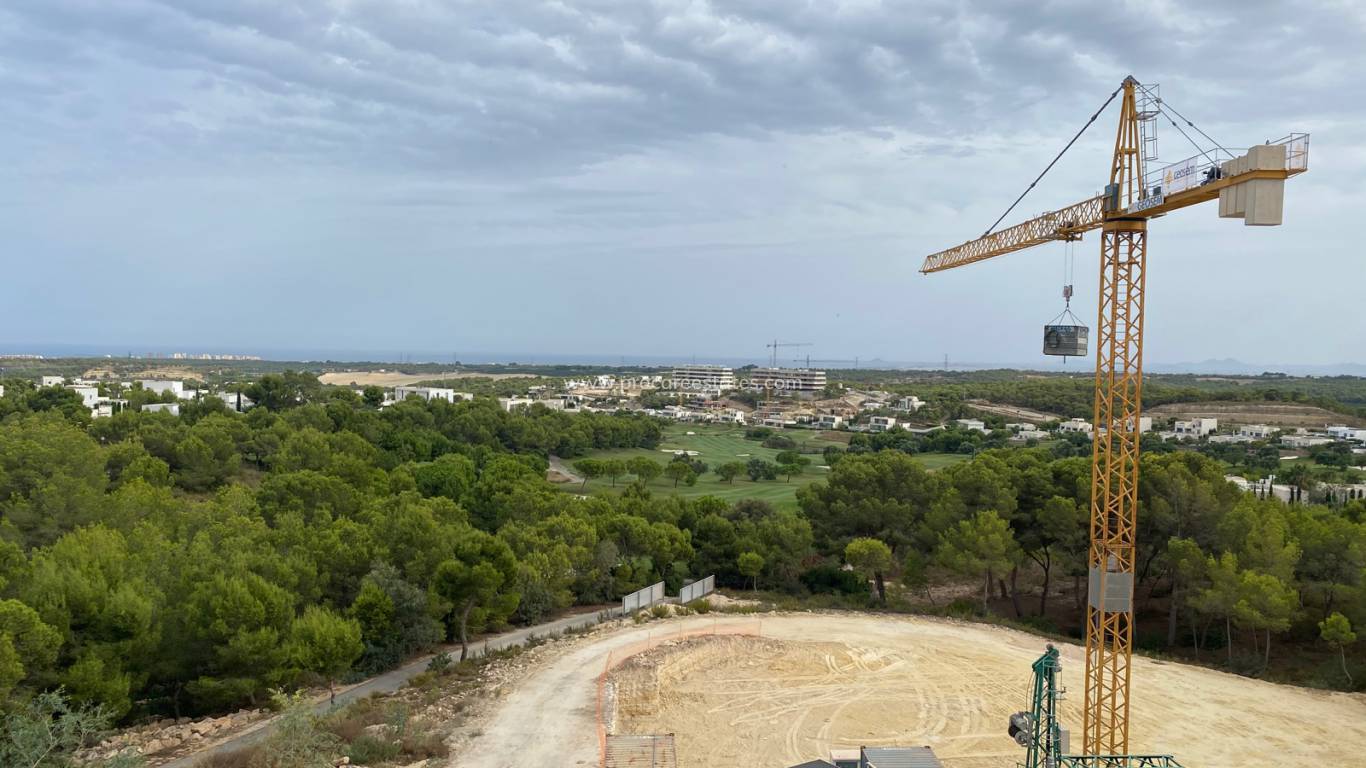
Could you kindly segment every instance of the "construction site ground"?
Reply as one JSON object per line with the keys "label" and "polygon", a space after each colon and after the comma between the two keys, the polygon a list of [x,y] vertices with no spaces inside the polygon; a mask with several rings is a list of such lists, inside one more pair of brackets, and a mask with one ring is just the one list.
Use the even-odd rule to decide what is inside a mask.
{"label": "construction site ground", "polygon": [[[618,734],[675,733],[679,768],[725,765],[786,766],[825,755],[834,748],[896,744],[932,746],[949,768],[1007,768],[1023,753],[1005,734],[1008,715],[1025,707],[1031,662],[1040,654],[1046,641],[1016,630],[940,619],[832,613],[747,616],[695,616],[608,629],[563,644],[523,677],[504,687],[498,700],[460,729],[450,765],[495,768],[529,765],[598,765],[598,721]],[[1366,696],[1282,686],[1198,667],[1139,658],[1134,661],[1133,751],[1171,752],[1190,768],[1276,768],[1360,765],[1366,750]],[[1079,729],[1083,665],[1082,648],[1062,643],[1063,681],[1070,692],[1063,709],[1064,723]],[[756,636],[673,637],[730,625],[753,627]],[[599,707],[597,682],[611,653],[613,662]],[[624,655],[648,645],[658,646],[623,659]]]}
{"label": "construction site ground", "polygon": [[1153,417],[1155,425],[1169,418],[1185,419],[1204,418],[1214,418],[1220,420],[1220,426],[1242,424],[1263,424],[1282,429],[1301,427],[1321,429],[1327,425],[1340,424],[1351,426],[1366,426],[1366,420],[1345,415],[1314,406],[1260,402],[1216,402],[1167,404],[1145,409],[1144,414]]}
{"label": "construction site ground", "polygon": [[388,387],[412,385],[425,381],[437,381],[448,382],[461,379],[482,379],[497,380],[517,378],[532,378],[532,374],[514,373],[503,374],[461,371],[410,374],[397,371],[335,371],[323,373],[317,377],[323,385],[363,386],[375,386]]}

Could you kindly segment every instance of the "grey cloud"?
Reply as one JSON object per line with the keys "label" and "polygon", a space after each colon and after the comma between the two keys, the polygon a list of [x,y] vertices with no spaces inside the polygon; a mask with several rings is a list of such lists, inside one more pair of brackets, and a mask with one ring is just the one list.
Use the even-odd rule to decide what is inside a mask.
{"label": "grey cloud", "polygon": [[[1219,57],[1211,55],[1208,32],[1274,11],[1274,4],[1239,4],[1184,14],[1165,14],[1151,3],[1101,9],[1090,3],[1001,3],[972,8],[956,2],[892,3],[649,2],[521,3],[268,2],[119,0],[20,0],[10,8],[10,39],[45,44],[10,47],[14,70],[53,68],[52,78],[27,81],[50,98],[58,83],[75,92],[100,62],[80,54],[82,48],[138,64],[147,80],[126,89],[166,90],[182,120],[161,123],[148,137],[175,145],[177,129],[192,132],[197,114],[225,146],[244,153],[257,147],[275,156],[483,174],[552,171],[699,134],[836,130],[883,124],[911,125],[926,133],[957,133],[1022,109],[1050,125],[1074,121],[1104,84],[1116,83],[1123,71],[1092,71],[1092,62],[1142,62],[1173,68],[1216,61],[1221,93],[1203,95],[1229,106],[1269,70],[1344,82],[1348,73],[1312,64],[1325,43],[1353,31],[1331,9],[1300,14],[1273,34],[1221,36]],[[204,78],[194,86],[175,82],[187,72]]]}
{"label": "grey cloud", "polygon": [[[337,263],[328,279],[362,295],[376,262],[392,258],[434,277],[412,287],[426,302],[396,302],[393,311],[430,311],[433,323],[470,324],[468,311],[441,301],[437,286],[492,279],[515,257],[539,264],[572,258],[580,283],[622,289],[715,291],[761,323],[782,310],[753,295],[753,286],[772,279],[780,294],[809,288],[791,264],[825,263],[841,280],[838,297],[902,294],[918,254],[978,233],[1127,73],[1165,84],[1164,96],[1211,133],[1233,143],[1261,140],[1290,129],[1319,128],[1314,151],[1328,160],[1297,184],[1292,204],[1321,220],[1360,193],[1365,20],[1358,3],[1205,2],[881,1],[520,0],[7,0],[0,9],[0,225],[19,247],[54,256],[28,266],[38,278],[63,279],[51,265],[116,260],[142,280],[181,263],[186,284],[250,285],[251,275],[215,273],[195,259],[240,258],[292,285],[311,285],[323,264]],[[1020,210],[1038,211],[1093,191],[1113,134],[1112,112]],[[950,276],[860,335],[899,334],[901,324],[959,313],[947,298],[968,279]],[[547,303],[561,301],[549,275],[523,276]],[[1160,147],[1175,160],[1191,151],[1165,126]],[[687,254],[700,254],[710,272],[669,272]],[[728,257],[737,262],[735,279],[720,286],[712,276]],[[1267,235],[1260,254],[1306,246]],[[1025,257],[999,268],[1018,282],[1031,264]],[[324,301],[300,289],[302,319]],[[137,281],[127,292],[143,298],[154,287]],[[628,302],[645,312],[654,303],[643,295]],[[698,332],[725,337],[720,320]],[[103,284],[83,273],[93,295]]]}

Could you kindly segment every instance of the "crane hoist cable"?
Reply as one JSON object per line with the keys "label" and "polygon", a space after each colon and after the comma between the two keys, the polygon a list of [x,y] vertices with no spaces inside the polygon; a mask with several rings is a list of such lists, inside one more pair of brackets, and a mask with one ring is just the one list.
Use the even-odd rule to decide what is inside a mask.
{"label": "crane hoist cable", "polygon": [[983,233],[983,237],[989,235],[1011,212],[1050,170],[1096,120],[1123,89],[1123,85],[1113,91],[1101,106],[1034,180],[1026,188],[994,223]]}
{"label": "crane hoist cable", "polygon": [[1062,320],[1070,320],[1073,326],[1085,326],[1070,310],[1070,301],[1073,296],[1073,281],[1075,258],[1075,240],[1068,240],[1064,243],[1063,272],[1063,289],[1062,294],[1065,302],[1064,311],[1046,325],[1051,326],[1063,325]]}

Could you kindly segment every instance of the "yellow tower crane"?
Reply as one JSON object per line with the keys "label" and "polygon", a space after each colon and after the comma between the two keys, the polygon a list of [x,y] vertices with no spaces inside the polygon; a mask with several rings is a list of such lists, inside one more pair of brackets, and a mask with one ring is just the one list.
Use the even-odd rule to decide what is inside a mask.
{"label": "yellow tower crane", "polygon": [[[1122,92],[1122,106],[1108,183],[1103,194],[962,244],[926,257],[922,273],[943,271],[1053,241],[1075,241],[1088,231],[1101,229],[1100,268],[1097,321],[1086,653],[1082,764],[1129,766],[1129,718],[1136,518],[1139,468],[1145,278],[1148,221],[1176,210],[1218,198],[1220,218],[1242,218],[1247,225],[1280,225],[1285,179],[1307,170],[1308,134],[1294,134],[1236,154],[1220,146],[1204,151],[1176,121],[1200,131],[1161,99],[1157,88],[1127,77],[1089,121],[1087,127]],[[1155,121],[1163,116],[1201,152],[1186,160],[1149,170],[1155,158]]]}

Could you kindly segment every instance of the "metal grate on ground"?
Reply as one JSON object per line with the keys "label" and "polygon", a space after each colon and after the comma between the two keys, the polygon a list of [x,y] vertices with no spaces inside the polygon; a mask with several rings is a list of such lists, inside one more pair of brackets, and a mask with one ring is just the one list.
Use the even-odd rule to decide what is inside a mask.
{"label": "metal grate on ground", "polygon": [[604,764],[606,768],[677,768],[677,759],[673,733],[660,735],[608,735],[606,742],[606,751]]}

